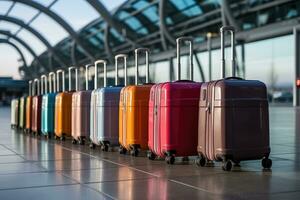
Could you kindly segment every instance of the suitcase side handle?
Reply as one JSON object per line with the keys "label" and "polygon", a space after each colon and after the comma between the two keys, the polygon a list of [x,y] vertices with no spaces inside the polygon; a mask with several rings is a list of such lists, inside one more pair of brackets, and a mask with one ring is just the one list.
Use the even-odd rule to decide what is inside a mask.
{"label": "suitcase side handle", "polygon": [[86,66],[85,64],[85,80],[86,90],[89,90],[89,80],[88,80],[90,75],[89,70],[89,68],[95,66],[91,64],[87,64]]}
{"label": "suitcase side handle", "polygon": [[94,89],[97,89],[98,87],[98,65],[101,64],[103,65],[104,71],[104,82],[103,87],[106,87],[107,85],[107,61],[105,60],[97,60],[94,64],[95,70],[94,85]]}
{"label": "suitcase side handle", "polygon": [[62,92],[65,92],[65,74],[64,70],[60,70],[62,69],[58,70],[57,69],[56,74],[57,80],[56,78],[57,84],[57,91],[59,92],[60,91],[60,87],[59,74],[63,75],[62,76]]}
{"label": "suitcase side handle", "polygon": [[32,96],[32,80],[31,80],[27,83],[29,83],[29,91],[28,89],[29,96]]}
{"label": "suitcase side handle", "polygon": [[49,92],[52,93],[52,92],[55,93],[56,91],[56,76],[54,72],[50,72],[48,76],[49,80]]}
{"label": "suitcase side handle", "polygon": [[228,77],[224,79],[228,80],[232,79],[241,80],[245,80],[243,78],[237,77]]}
{"label": "suitcase side handle", "polygon": [[191,37],[180,37],[176,39],[177,53],[177,80],[181,80],[181,59],[180,61],[181,55],[181,42],[188,42],[189,46],[189,62],[190,76],[190,80],[193,81],[193,38]]}
{"label": "suitcase side handle", "polygon": [[119,54],[115,56],[115,84],[116,86],[119,85],[118,82],[118,77],[119,79],[118,72],[118,61],[121,57],[123,59],[124,63],[124,86],[127,86],[127,55],[125,54]]}
{"label": "suitcase side handle", "polygon": [[35,78],[37,79],[34,79],[33,86],[33,96],[37,96],[40,95],[40,87],[39,83],[40,83],[39,79]]}
{"label": "suitcase side handle", "polygon": [[221,73],[222,79],[225,78],[226,74],[225,71],[225,34],[226,32],[230,32],[231,36],[231,61],[232,73],[232,77],[235,77],[236,75],[235,70],[235,28],[232,26],[224,26],[220,28],[221,38]]}
{"label": "suitcase side handle", "polygon": [[48,83],[47,76],[46,75],[42,75],[40,79],[41,79],[41,92],[42,96],[43,94],[47,94],[48,92]]}
{"label": "suitcase side handle", "polygon": [[146,84],[149,83],[149,56],[150,50],[147,48],[138,48],[136,49],[135,50],[135,85],[139,84],[138,83],[139,75],[139,65],[138,67],[139,59],[138,61],[139,53],[145,52],[143,53],[145,53],[145,57],[146,73],[146,82],[145,82]]}
{"label": "suitcase side handle", "polygon": [[75,91],[79,90],[78,89],[78,69],[76,67],[72,66],[68,68],[68,72],[69,78],[68,76],[69,80],[68,78],[69,84],[69,91],[73,90],[72,89],[72,72],[74,69],[75,75]]}

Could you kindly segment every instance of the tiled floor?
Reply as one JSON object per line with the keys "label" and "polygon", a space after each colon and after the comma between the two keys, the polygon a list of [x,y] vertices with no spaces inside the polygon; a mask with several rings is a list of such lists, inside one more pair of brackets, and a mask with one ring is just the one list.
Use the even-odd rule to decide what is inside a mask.
{"label": "tiled floor", "polygon": [[27,200],[53,199],[57,200],[64,199],[82,199],[86,200],[97,199],[204,199],[228,199],[232,200],[237,199],[300,199],[300,110],[284,107],[270,108],[271,139],[273,166],[271,171],[262,171],[260,161],[241,162],[241,167],[235,167],[233,172],[223,172],[217,162],[216,167],[198,168],[191,159],[189,163],[178,162],[172,166],[168,166],[162,161],[150,161],[144,157],[133,158],[129,156],[120,155],[116,152],[102,152],[98,149],[92,151],[86,146],[72,145],[70,141],[63,142],[51,140],[39,139],[16,132],[10,128],[10,108],[0,108],[0,200],[17,199]]}

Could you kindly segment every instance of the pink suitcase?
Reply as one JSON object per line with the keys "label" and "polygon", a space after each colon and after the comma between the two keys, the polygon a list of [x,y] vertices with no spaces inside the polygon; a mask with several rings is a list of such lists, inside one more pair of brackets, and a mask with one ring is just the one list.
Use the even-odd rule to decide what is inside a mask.
{"label": "pink suitcase", "polygon": [[42,100],[42,96],[40,93],[40,83],[39,79],[34,79],[33,88],[35,89],[33,90],[34,94],[32,100],[32,117],[31,126],[31,130],[33,134],[39,135],[41,131],[41,114]]}
{"label": "pink suitcase", "polygon": [[165,157],[168,164],[173,164],[175,161],[175,156],[180,156],[184,157],[197,155],[198,123],[198,107],[201,83],[197,83],[193,81],[184,80],[180,80],[180,70],[181,66],[180,59],[180,43],[186,40],[189,44],[190,50],[189,58],[190,66],[190,79],[193,80],[193,47],[192,38],[188,37],[181,37],[176,40],[177,44],[177,81],[173,82],[168,82],[154,85],[151,89],[149,104],[149,127],[148,145],[150,150],[148,153],[148,159],[155,159],[156,156]]}
{"label": "pink suitcase", "polygon": [[[85,66],[85,70],[86,90],[84,91],[78,91],[73,94],[72,99],[72,128],[71,130],[73,139],[71,143],[76,144],[78,143],[82,145],[84,144],[86,139],[89,139],[90,133],[90,104],[92,91],[90,90],[89,89],[88,79],[89,75],[89,68],[93,66],[89,64]],[[76,68],[76,72],[77,74],[77,70]],[[77,87],[76,85],[76,89],[77,91]]]}

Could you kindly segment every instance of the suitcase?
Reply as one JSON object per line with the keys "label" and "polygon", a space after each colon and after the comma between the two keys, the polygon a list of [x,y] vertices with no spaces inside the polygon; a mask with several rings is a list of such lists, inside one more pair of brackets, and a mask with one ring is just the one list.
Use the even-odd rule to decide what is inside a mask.
{"label": "suitcase", "polygon": [[26,101],[27,97],[25,96],[24,96],[20,98],[19,109],[19,128],[21,129],[25,129],[25,123],[26,121],[25,122],[26,111],[25,113],[26,109]]}
{"label": "suitcase", "polygon": [[54,136],[54,118],[55,106],[56,88],[56,76],[54,72],[50,72],[48,76],[48,80],[46,78],[45,80],[46,82],[45,83],[46,85],[48,81],[49,82],[49,94],[47,86],[45,86],[45,94],[43,95],[42,104],[42,108],[41,131],[43,135],[47,138],[50,138]]}
{"label": "suitcase", "polygon": [[[136,69],[135,78],[135,85],[126,87],[122,89],[121,93],[120,106],[120,112],[122,117],[119,121],[119,137],[120,147],[119,152],[125,154],[128,150],[132,156],[138,156],[140,150],[148,150],[148,115],[150,90],[153,85],[149,83],[149,49],[144,48],[140,48],[135,50],[135,71]],[[144,84],[138,85],[138,56],[140,52],[144,52],[146,57],[146,83]]]}
{"label": "suitcase", "polygon": [[[58,70],[56,75],[57,81],[57,91],[60,91],[60,87],[59,74],[62,74],[62,91],[56,95],[55,100],[55,126],[54,130],[55,134],[55,139],[61,139],[63,142],[66,138],[67,137],[71,137],[71,122],[72,100],[72,96],[75,90],[71,90],[72,86],[71,85],[71,72],[76,69],[75,67],[71,67],[67,70],[69,70],[69,91],[65,91],[65,75],[63,70]],[[77,74],[75,70],[75,75],[77,81]]]}
{"label": "suitcase", "polygon": [[87,138],[88,140],[90,136],[90,111],[91,95],[92,91],[90,90],[89,89],[88,79],[89,75],[89,68],[93,66],[89,64],[85,66],[86,91],[77,91],[77,84],[76,87],[76,92],[72,96],[72,126],[71,133],[73,138],[72,143],[75,144],[80,143],[78,144],[84,145]]}
{"label": "suitcase", "polygon": [[25,133],[29,133],[31,132],[31,128],[32,112],[32,89],[33,91],[32,86],[32,81],[29,81],[29,96],[27,96],[26,103],[26,116],[25,118],[26,120]]}
{"label": "suitcase", "polygon": [[[229,26],[221,27],[221,41],[222,79],[203,84],[201,90],[201,97],[199,103],[199,125],[198,148],[199,156],[195,162],[200,166],[205,166],[207,161],[223,161],[222,169],[229,172],[232,168],[232,162],[238,165],[240,161],[258,159],[262,159],[262,166],[267,169],[271,168],[272,162],[269,158],[270,151],[269,140],[269,121],[267,93],[265,84],[259,81],[253,80],[246,80],[235,77],[234,32],[234,28]],[[231,34],[232,54],[232,77],[225,78],[224,39],[224,35],[228,30]]]}
{"label": "suitcase", "polygon": [[185,41],[189,43],[190,51],[189,57],[190,69],[190,79],[193,80],[193,39],[189,37],[181,37],[176,40],[177,46],[177,81],[173,82],[168,82],[154,85],[151,89],[149,104],[149,134],[148,143],[149,147],[148,158],[152,160],[157,156],[164,158],[168,164],[173,164],[175,161],[175,156],[180,156],[185,157],[197,155],[198,123],[198,107],[201,83],[185,80],[180,80],[180,71],[181,67],[180,58],[180,43]]}
{"label": "suitcase", "polygon": [[[93,148],[97,145],[100,145],[103,151],[108,151],[110,146],[114,146],[119,145],[119,122],[118,124],[119,116],[119,107],[120,93],[123,86],[118,84],[118,60],[123,57],[124,61],[124,69],[125,75],[124,80],[126,85],[127,80],[126,76],[127,72],[127,67],[126,62],[127,56],[122,54],[115,56],[115,86],[106,86],[107,83],[106,78],[106,66],[107,64],[105,60],[99,60],[95,62],[95,88],[92,93],[91,100],[91,112],[90,121],[91,125],[90,130],[91,131],[90,138],[91,142],[90,147]],[[102,64],[104,68],[104,87],[96,89],[97,87],[97,76],[98,72],[97,70],[99,64]]]}
{"label": "suitcase", "polygon": [[13,128],[17,128],[18,126],[19,116],[18,118],[19,112],[19,99],[15,98],[17,99],[13,99],[11,102],[11,127]]}
{"label": "suitcase", "polygon": [[40,83],[39,79],[34,79],[33,86],[34,89],[33,92],[34,93],[32,99],[32,121],[31,130],[33,134],[35,134],[39,135],[41,130],[41,112],[42,100],[42,96],[40,92]]}

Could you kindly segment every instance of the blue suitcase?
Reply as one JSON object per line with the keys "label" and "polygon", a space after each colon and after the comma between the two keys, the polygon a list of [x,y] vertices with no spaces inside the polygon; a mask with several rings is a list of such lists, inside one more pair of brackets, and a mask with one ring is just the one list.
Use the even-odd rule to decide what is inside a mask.
{"label": "blue suitcase", "polygon": [[47,82],[48,84],[47,76],[44,75],[41,77],[42,81],[42,92],[43,90],[43,83],[44,85],[45,92],[42,99],[42,103],[41,130],[43,135],[49,138],[54,136],[54,126],[55,120],[54,122],[55,106],[55,98],[57,93],[56,92],[56,76],[54,72],[50,72],[48,77],[49,81],[49,93],[47,93]]}
{"label": "blue suitcase", "polygon": [[[127,69],[126,62],[127,56],[123,54],[120,54],[115,57],[115,68],[116,72],[115,81],[115,86],[106,86],[106,61],[102,60],[95,61],[95,88],[92,93],[91,99],[90,126],[90,138],[91,142],[90,147],[95,149],[95,145],[100,145],[103,151],[108,151],[109,146],[115,146],[119,144],[119,122],[118,124],[119,116],[119,106],[120,92],[124,86],[118,85],[118,59],[123,57],[124,63],[124,81],[126,87],[127,77]],[[97,88],[97,68],[98,64],[103,64],[104,68],[104,88]]]}

